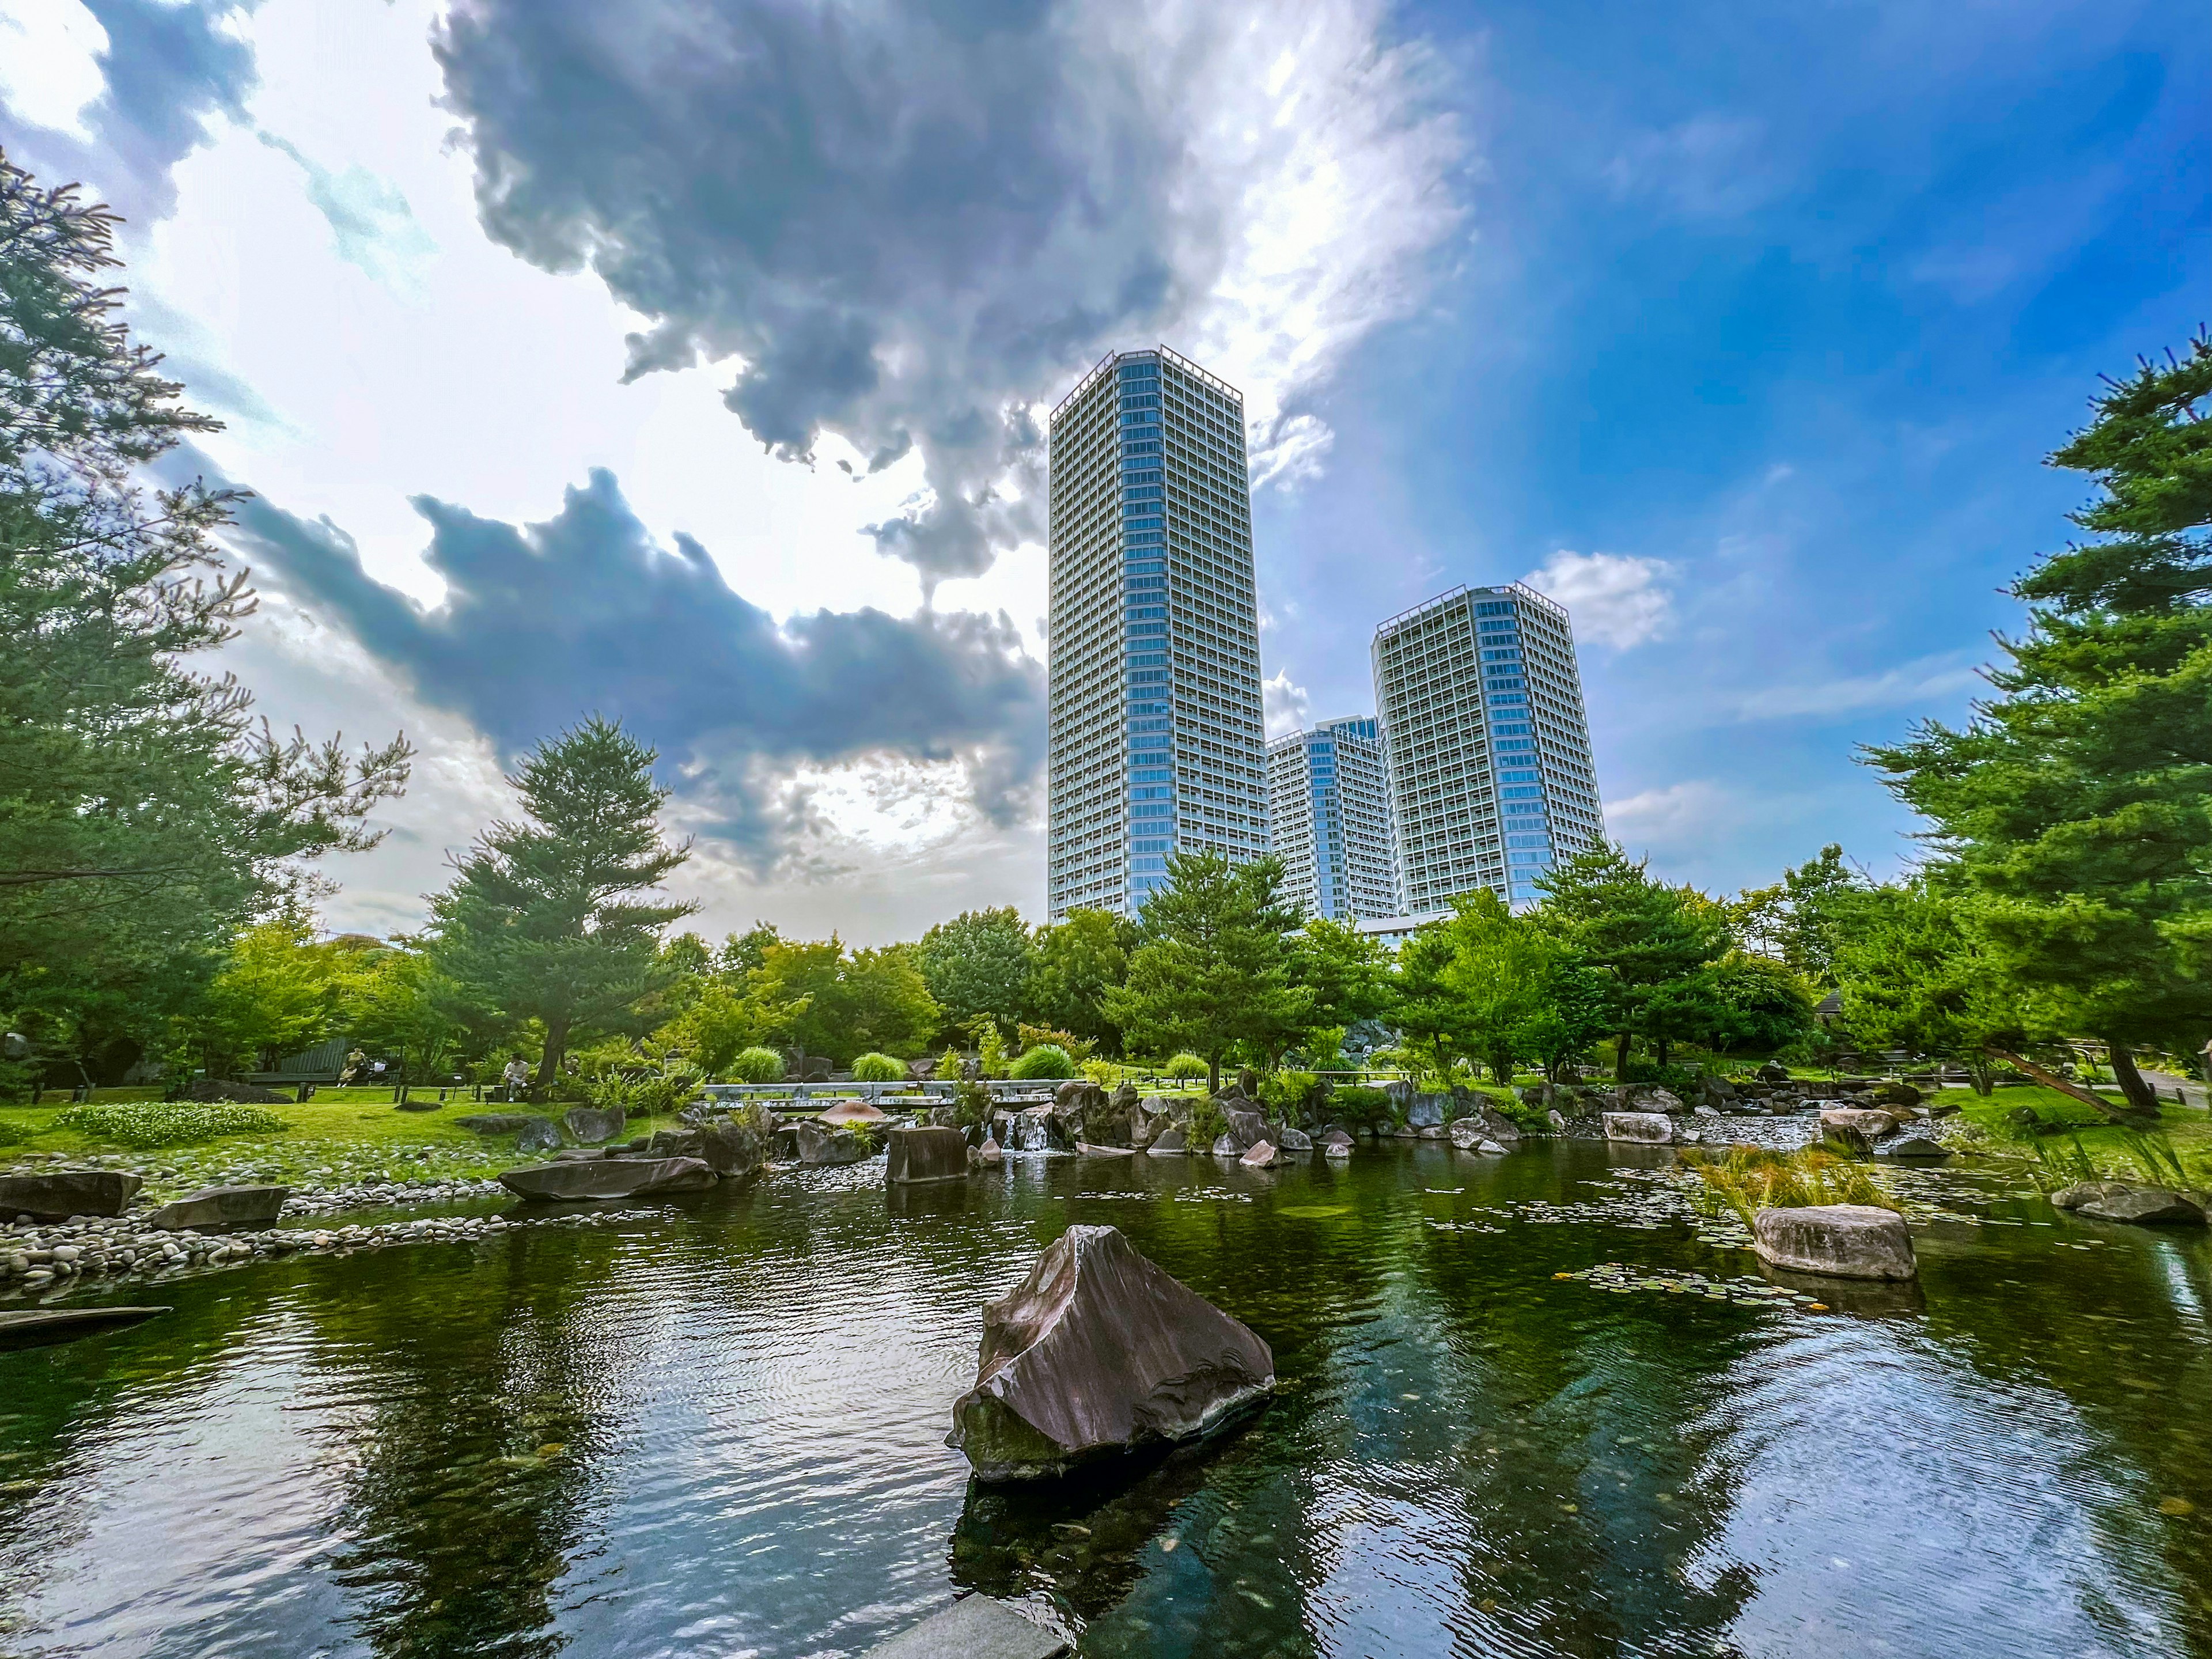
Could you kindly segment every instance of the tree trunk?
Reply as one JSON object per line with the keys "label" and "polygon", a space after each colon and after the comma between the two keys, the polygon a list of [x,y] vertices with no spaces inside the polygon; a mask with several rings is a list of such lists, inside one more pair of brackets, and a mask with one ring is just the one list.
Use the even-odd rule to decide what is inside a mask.
{"label": "tree trunk", "polygon": [[1655,1040],[1655,1057],[1657,1066],[1662,1070],[1666,1067],[1670,1047],[1669,1040],[1663,1036]]}
{"label": "tree trunk", "polygon": [[565,1019],[547,1021],[545,1042],[536,1085],[537,1091],[543,1096],[549,1091],[557,1079],[560,1066],[565,1056],[568,1023]]}
{"label": "tree trunk", "polygon": [[1207,1093],[1210,1097],[1219,1094],[1220,1061],[1218,1054],[1208,1055]]}
{"label": "tree trunk", "polygon": [[2093,1091],[2064,1080],[2039,1065],[2011,1052],[1992,1046],[1987,1046],[1987,1054],[2015,1067],[2041,1084],[2094,1109],[2110,1121],[2118,1122],[2126,1121],[2127,1114],[2116,1109]]}
{"label": "tree trunk", "polygon": [[1978,1097],[1987,1098],[1993,1094],[1992,1071],[1985,1054],[1977,1052],[1968,1054],[1962,1062],[1969,1073],[1971,1085]]}
{"label": "tree trunk", "polygon": [[2134,1109],[2154,1118],[2158,1115],[2159,1107],[2155,1091],[2138,1070],[2129,1047],[2109,1040],[2107,1045],[2110,1061],[2121,1091]]}
{"label": "tree trunk", "polygon": [[1627,1079],[1627,1067],[1632,1042],[1632,1035],[1625,1030],[1618,1035],[1616,1043],[1615,1072],[1614,1075],[1616,1083],[1625,1083]]}

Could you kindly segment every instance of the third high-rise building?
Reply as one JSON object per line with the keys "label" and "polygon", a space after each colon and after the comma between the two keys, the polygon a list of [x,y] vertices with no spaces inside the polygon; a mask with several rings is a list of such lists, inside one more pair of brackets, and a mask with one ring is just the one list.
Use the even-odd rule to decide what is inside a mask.
{"label": "third high-rise building", "polygon": [[1111,355],[1092,368],[1054,410],[1049,422],[1049,710],[1048,910],[1055,921],[1079,906],[1133,914],[1164,880],[1168,854],[1211,848],[1240,863],[1269,848],[1258,638],[1243,401],[1236,389],[1163,346]]}
{"label": "third high-rise building", "polygon": [[1454,589],[1381,624],[1371,647],[1377,705],[1389,769],[1405,915],[1416,918],[1447,909],[1453,896],[1485,887],[1516,906],[1541,898],[1534,883],[1553,862],[1602,841],[1604,830],[1571,631],[1564,607],[1517,582],[1504,587]]}
{"label": "third high-rise building", "polygon": [[1337,719],[1277,738],[1268,744],[1270,816],[1274,852],[1285,863],[1284,895],[1310,915],[1346,922],[1396,916],[1401,909],[1387,766],[1376,718],[1367,716]]}

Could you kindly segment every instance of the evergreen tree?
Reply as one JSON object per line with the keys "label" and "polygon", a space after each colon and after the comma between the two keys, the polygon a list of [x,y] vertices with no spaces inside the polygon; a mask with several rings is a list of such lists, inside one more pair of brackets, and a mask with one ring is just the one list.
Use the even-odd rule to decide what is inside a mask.
{"label": "evergreen tree", "polygon": [[1642,1035],[1654,1041],[1660,1064],[1665,1064],[1667,1043],[1697,1032],[1708,1008],[1697,977],[1730,947],[1727,915],[1721,907],[1698,893],[1655,882],[1644,862],[1631,862],[1618,845],[1589,849],[1549,870],[1538,884],[1547,896],[1538,913],[1539,923],[1581,963],[1601,973],[1607,984],[1617,1039],[1616,1076],[1626,1080],[1633,1037]]}
{"label": "evergreen tree", "polygon": [[512,1022],[541,1021],[545,1034],[536,1086],[542,1091],[554,1084],[568,1047],[588,1030],[620,1024],[655,987],[659,938],[666,926],[696,909],[696,904],[656,902],[651,896],[689,856],[689,843],[671,847],[661,836],[657,812],[669,793],[652,776],[656,753],[595,715],[582,725],[538,746],[509,782],[522,800],[524,821],[495,823],[481,836],[453,883],[430,902],[439,965],[467,1002]]}
{"label": "evergreen tree", "polygon": [[1141,944],[1131,957],[1127,983],[1105,994],[1105,1010],[1133,1044],[1155,1052],[1188,1051],[1207,1059],[1209,1091],[1218,1091],[1221,1060],[1240,1043],[1263,1055],[1280,1055],[1310,1021],[1311,994],[1291,983],[1285,936],[1299,924],[1298,915],[1280,896],[1281,864],[1271,856],[1234,866],[1220,854],[1170,854],[1168,884],[1153,893],[1139,917]]}
{"label": "evergreen tree", "polygon": [[1929,838],[1957,866],[1973,896],[1977,926],[1996,962],[2057,1027],[2106,1042],[2123,1092],[2139,1112],[2156,1109],[2131,1052],[2144,1046],[2193,1053],[2212,1030],[2212,533],[2211,340],[2200,335],[2184,358],[2148,365],[2096,398],[2091,425],[2050,458],[2051,465],[2093,475],[2103,493],[2072,517],[2094,539],[2041,560],[2012,590],[2033,607],[2026,636],[1999,641],[2007,659],[1989,675],[1999,695],[1979,702],[1962,729],[1927,722],[1905,744],[1868,751],[1896,795],[1934,823]]}
{"label": "evergreen tree", "polygon": [[49,1052],[86,1051],[96,1030],[151,1036],[209,983],[241,928],[282,915],[314,887],[307,864],[323,853],[373,847],[364,815],[404,784],[410,750],[402,740],[349,757],[337,744],[278,738],[251,715],[252,697],[233,679],[194,675],[183,664],[231,640],[254,605],[244,572],[224,573],[213,538],[235,496],[195,485],[149,495],[137,470],[216,422],[181,407],[155,354],[132,342],[117,314],[120,290],[99,285],[114,266],[113,215],[79,202],[73,189],[44,190],[0,156],[0,1014],[39,1035]]}

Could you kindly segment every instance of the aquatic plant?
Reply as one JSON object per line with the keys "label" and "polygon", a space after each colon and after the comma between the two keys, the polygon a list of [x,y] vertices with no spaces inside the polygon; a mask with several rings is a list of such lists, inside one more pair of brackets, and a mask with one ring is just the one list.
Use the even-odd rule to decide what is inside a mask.
{"label": "aquatic plant", "polygon": [[70,1107],[58,1115],[58,1125],[139,1150],[186,1145],[224,1135],[280,1132],[290,1127],[287,1120],[265,1107],[224,1103],[85,1103]]}
{"label": "aquatic plant", "polygon": [[2029,1176],[2039,1190],[2047,1194],[2074,1184],[2103,1179],[2103,1172],[2076,1134],[2071,1134],[2062,1145],[2054,1140],[2039,1139],[2030,1143],[2038,1164]]}
{"label": "aquatic plant", "polygon": [[1713,1214],[1720,1205],[1732,1209],[1748,1224],[1759,1209],[1808,1207],[1838,1204],[1865,1205],[1901,1212],[1901,1207],[1875,1180],[1866,1166],[1818,1146],[1785,1153],[1752,1146],[1735,1146],[1721,1158],[1686,1155],[1684,1161],[1700,1178]]}
{"label": "aquatic plant", "polygon": [[851,1077],[857,1082],[887,1083],[907,1081],[908,1074],[907,1064],[893,1056],[879,1052],[870,1052],[856,1056],[851,1066]]}

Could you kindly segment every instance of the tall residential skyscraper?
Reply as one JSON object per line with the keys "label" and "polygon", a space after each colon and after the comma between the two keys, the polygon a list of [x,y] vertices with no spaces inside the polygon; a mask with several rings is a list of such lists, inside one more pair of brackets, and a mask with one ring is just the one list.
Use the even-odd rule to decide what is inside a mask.
{"label": "tall residential skyscraper", "polygon": [[1285,895],[1310,915],[1342,921],[1393,917],[1400,913],[1396,848],[1384,752],[1376,718],[1348,716],[1278,738],[1267,746],[1272,848],[1285,861]]}
{"label": "tall residential skyscraper", "polygon": [[1371,647],[1376,696],[1390,769],[1405,913],[1416,917],[1443,910],[1455,895],[1486,886],[1516,905],[1541,897],[1533,882],[1553,861],[1602,841],[1604,830],[1569,617],[1557,603],[1518,583],[1502,587],[1453,590],[1382,623]]}
{"label": "tall residential skyscraper", "polygon": [[1048,904],[1054,921],[1080,906],[1133,914],[1164,879],[1166,854],[1209,848],[1240,862],[1268,850],[1257,623],[1242,397],[1232,387],[1164,347],[1109,355],[1085,376],[1052,413],[1049,428],[1049,808]]}

